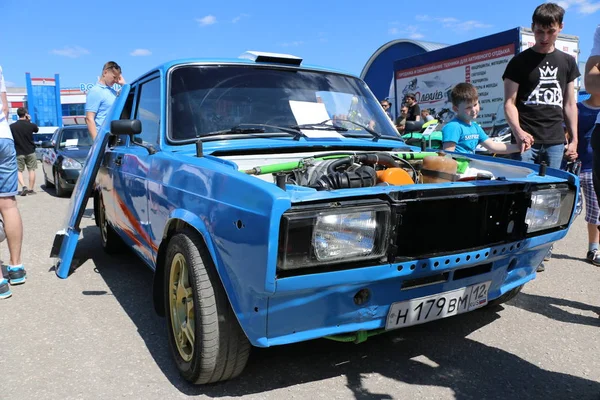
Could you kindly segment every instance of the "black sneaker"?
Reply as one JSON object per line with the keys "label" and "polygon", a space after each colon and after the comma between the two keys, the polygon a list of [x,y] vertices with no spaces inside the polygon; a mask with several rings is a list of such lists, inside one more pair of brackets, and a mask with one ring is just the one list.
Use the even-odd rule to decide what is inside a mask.
{"label": "black sneaker", "polygon": [[36,193],[34,190],[30,189],[28,191],[27,189],[27,194],[30,195],[35,195]]}
{"label": "black sneaker", "polygon": [[23,186],[23,188],[20,194],[22,196],[26,196],[28,194],[28,190],[26,186]]}
{"label": "black sneaker", "polygon": [[12,296],[12,293],[10,289],[8,280],[4,279],[0,280],[0,299],[4,299],[8,298]]}
{"label": "black sneaker", "polygon": [[545,271],[545,267],[543,263],[541,263],[537,268],[536,272],[541,272]]}
{"label": "black sneaker", "polygon": [[600,251],[596,249],[595,249],[587,252],[586,257],[587,260],[593,264],[597,266],[600,266]]}

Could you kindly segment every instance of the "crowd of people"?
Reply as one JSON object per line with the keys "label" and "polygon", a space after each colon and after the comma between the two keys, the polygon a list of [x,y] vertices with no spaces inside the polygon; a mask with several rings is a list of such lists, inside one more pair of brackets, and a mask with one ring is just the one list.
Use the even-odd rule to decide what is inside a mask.
{"label": "crowd of people", "polygon": [[[575,91],[575,81],[580,74],[575,58],[555,48],[555,43],[564,26],[563,22],[565,10],[555,3],[545,3],[538,6],[533,13],[531,26],[535,39],[534,46],[518,54],[510,60],[502,77],[504,84],[504,111],[512,133],[512,143],[508,144],[492,141],[475,120],[480,110],[477,88],[469,83],[460,83],[454,86],[450,95],[454,118],[442,126],[442,146],[444,150],[473,154],[478,144],[495,154],[511,154],[512,158],[524,162],[539,164],[543,163],[552,168],[561,169],[569,162],[581,162],[580,179],[586,207],[585,219],[588,225],[588,250],[585,258],[595,265],[600,266],[600,211],[597,198],[600,193],[600,157],[593,157],[594,150],[600,151],[600,104],[600,25],[594,35],[594,45],[586,66],[585,87],[591,95],[589,99],[577,103]],[[409,93],[401,107],[396,126],[400,133],[420,131],[428,113],[419,115],[420,109],[414,94]],[[388,100],[380,102],[386,111],[391,106]],[[537,271],[546,269],[542,263]],[[544,259],[551,257],[551,250]]]}

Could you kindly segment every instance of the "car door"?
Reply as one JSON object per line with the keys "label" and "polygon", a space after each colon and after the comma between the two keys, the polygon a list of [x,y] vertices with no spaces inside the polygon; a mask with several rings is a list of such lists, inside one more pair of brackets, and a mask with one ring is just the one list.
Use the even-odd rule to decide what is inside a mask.
{"label": "car door", "polygon": [[[68,277],[74,255],[81,233],[80,224],[95,183],[95,179],[101,164],[104,160],[104,157],[108,142],[111,137],[110,132],[110,117],[105,122],[100,128],[97,136],[92,146],[86,162],[81,172],[74,189],[66,214],[66,221],[62,228],[56,233],[50,255],[50,257],[56,257],[55,266],[55,271],[57,276],[64,279]],[[130,90],[130,85],[124,85],[120,94],[115,101],[110,112],[114,109],[122,110]]]}
{"label": "car door", "polygon": [[[104,207],[105,216],[108,222],[117,230],[121,230],[120,216],[116,211],[117,207],[116,194],[114,187],[116,179],[118,187],[120,179],[119,174],[121,170],[121,161],[127,149],[127,145],[129,139],[127,135],[120,135],[109,138],[108,145],[99,169],[96,179],[96,187],[100,194]],[[132,87],[128,95],[119,119],[128,119],[132,118],[133,106],[135,99],[135,87]]]}
{"label": "car door", "polygon": [[[119,223],[119,227],[125,234],[125,239],[147,264],[153,267],[157,250],[151,237],[148,220],[148,206],[147,183],[148,173],[152,155],[144,148],[129,140],[126,147],[115,149],[117,165],[115,170],[113,183],[116,219]],[[146,78],[136,86],[136,97],[133,118],[141,121],[142,132],[133,139],[158,148],[159,142],[161,111],[161,77],[157,74]]]}

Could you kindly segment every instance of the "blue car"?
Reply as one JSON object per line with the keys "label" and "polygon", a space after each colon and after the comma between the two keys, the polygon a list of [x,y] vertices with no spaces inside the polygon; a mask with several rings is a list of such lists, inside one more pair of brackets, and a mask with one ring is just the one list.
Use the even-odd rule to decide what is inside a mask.
{"label": "blue car", "polygon": [[458,314],[511,299],[532,279],[552,243],[564,237],[572,221],[579,183],[577,177],[565,171],[484,156],[437,152],[406,145],[365,83],[354,75],[304,64],[303,59],[283,54],[249,52],[234,60],[191,59],[165,63],[122,88],[92,148],[73,192],[67,224],[56,235],[51,255],[56,258],[56,274],[67,279],[80,233],[79,225],[89,196],[93,197],[94,210],[101,233],[101,245],[109,254],[130,249],[154,272],[153,301],[157,313],[164,316],[174,363],[187,381],[202,384],[231,379],[242,373],[252,348],[283,345],[320,338],[360,342],[373,335]]}

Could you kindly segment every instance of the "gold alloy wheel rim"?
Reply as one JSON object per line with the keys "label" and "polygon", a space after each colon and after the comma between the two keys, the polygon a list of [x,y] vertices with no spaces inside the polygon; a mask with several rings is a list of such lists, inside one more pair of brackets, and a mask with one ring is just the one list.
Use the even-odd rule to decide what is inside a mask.
{"label": "gold alloy wheel rim", "polygon": [[181,253],[177,253],[173,259],[170,270],[169,281],[169,305],[172,328],[175,342],[180,355],[184,361],[191,362],[194,352],[195,328],[193,291],[190,284],[186,259]]}

